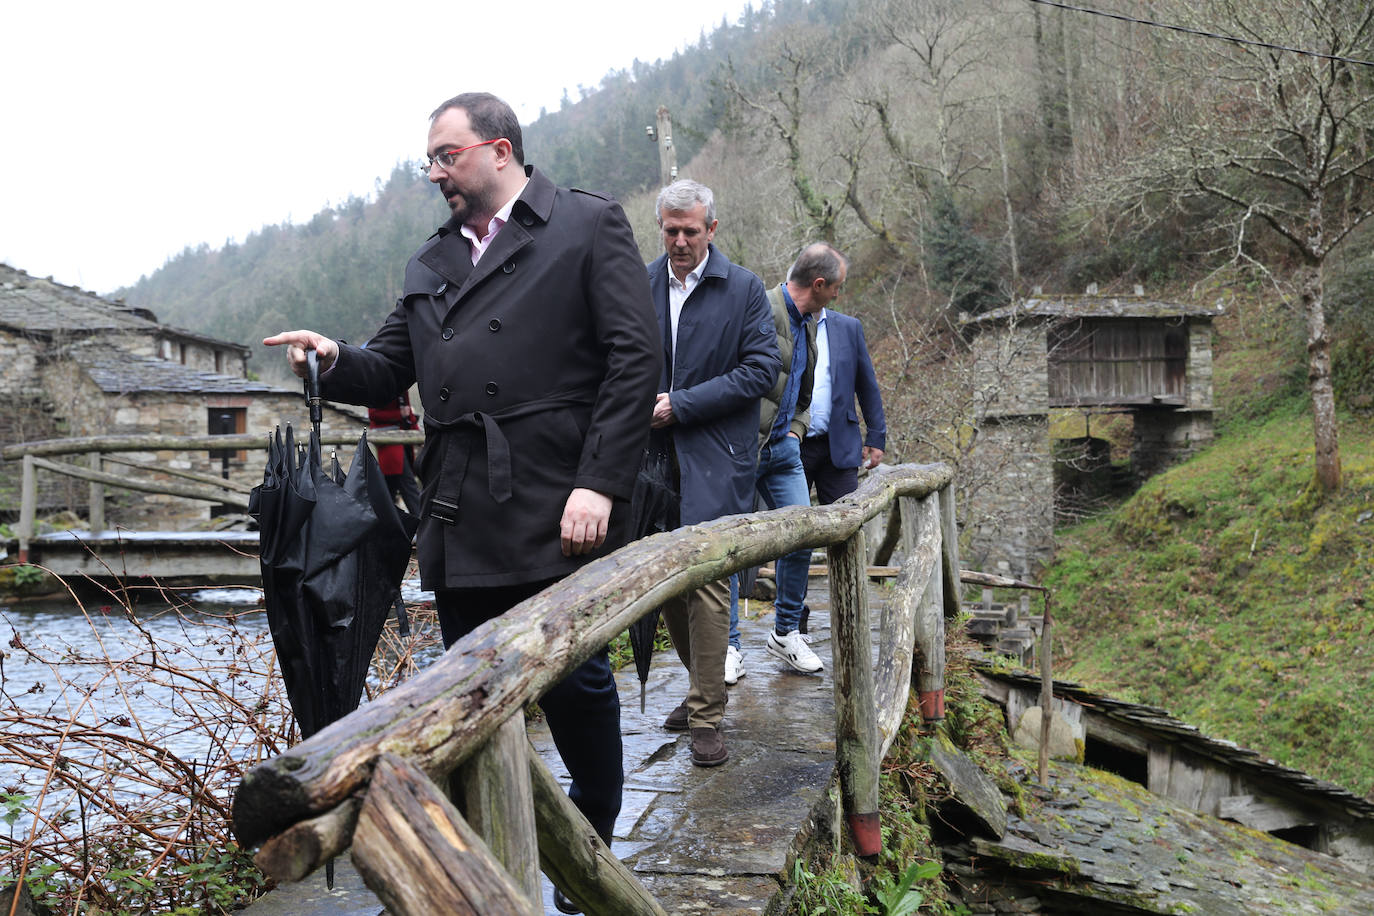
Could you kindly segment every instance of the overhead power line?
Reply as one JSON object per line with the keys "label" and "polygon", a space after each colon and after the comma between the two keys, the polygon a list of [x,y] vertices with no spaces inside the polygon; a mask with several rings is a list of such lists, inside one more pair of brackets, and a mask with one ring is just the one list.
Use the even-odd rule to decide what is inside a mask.
{"label": "overhead power line", "polygon": [[1352,58],[1285,46],[1277,44],[1206,31],[1118,14],[1100,10],[1076,6],[1051,0],[1029,0],[1029,2],[1059,8],[1064,10],[1095,15],[1129,23],[1168,30],[1238,44],[1254,46],[1328,60],[1370,67],[1374,67],[1374,61]]}

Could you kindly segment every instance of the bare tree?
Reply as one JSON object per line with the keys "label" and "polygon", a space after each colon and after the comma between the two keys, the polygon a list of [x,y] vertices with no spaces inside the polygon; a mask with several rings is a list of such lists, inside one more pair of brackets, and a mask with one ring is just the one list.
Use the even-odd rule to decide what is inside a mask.
{"label": "bare tree", "polygon": [[[1374,191],[1370,171],[1374,130],[1374,82],[1367,68],[1338,58],[1361,56],[1374,37],[1374,8],[1364,3],[1311,0],[1271,3],[1264,0],[1220,0],[1206,4],[1177,3],[1170,13],[1176,23],[1261,44],[1226,43],[1183,33],[1166,34],[1169,60],[1179,77],[1157,103],[1166,132],[1164,141],[1137,162],[1137,170],[1116,175],[1115,188],[1140,201],[1161,190],[1180,197],[1201,195],[1227,204],[1237,251],[1244,257],[1262,258],[1266,249],[1254,236],[1257,222],[1271,231],[1281,250],[1298,260],[1293,282],[1306,319],[1309,387],[1313,404],[1316,480],[1325,492],[1340,488],[1341,472],[1324,293],[1324,268],[1330,255],[1352,231],[1374,213]],[[1303,49],[1311,54],[1280,50],[1274,44]]]}
{"label": "bare tree", "polygon": [[804,153],[804,128],[811,115],[810,96],[830,73],[829,36],[810,26],[794,26],[783,33],[766,64],[768,74],[760,87],[754,88],[739,74],[733,61],[728,63],[723,83],[734,104],[761,119],[783,145],[787,172],[799,203],[816,232],[827,242],[835,243],[840,208],[845,204],[842,198],[838,202],[825,192],[819,170]]}

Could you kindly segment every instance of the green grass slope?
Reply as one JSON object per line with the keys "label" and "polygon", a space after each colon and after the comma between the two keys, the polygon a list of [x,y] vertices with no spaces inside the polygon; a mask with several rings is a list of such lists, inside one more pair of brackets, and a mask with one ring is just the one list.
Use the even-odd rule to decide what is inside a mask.
{"label": "green grass slope", "polygon": [[1217,400],[1227,418],[1215,443],[1202,454],[1154,478],[1114,512],[1060,533],[1056,557],[1043,580],[1056,594],[1056,674],[1127,699],[1162,706],[1214,737],[1228,739],[1361,794],[1374,794],[1374,525],[1374,420],[1367,411],[1340,416],[1343,490],[1322,500],[1313,489],[1312,425],[1305,398],[1291,385],[1293,363],[1265,347],[1218,352]]}

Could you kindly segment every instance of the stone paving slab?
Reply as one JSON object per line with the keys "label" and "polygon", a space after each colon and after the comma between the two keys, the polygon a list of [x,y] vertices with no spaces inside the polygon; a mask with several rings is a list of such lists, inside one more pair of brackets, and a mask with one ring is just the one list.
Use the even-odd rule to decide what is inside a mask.
{"label": "stone paving slab", "polygon": [[1210,916],[1249,916],[1253,914],[1374,914],[1374,881],[1333,858],[1194,811],[1151,793],[1138,784],[1085,767],[1054,761],[1047,788],[1038,787],[1026,769],[1015,763],[1008,768],[1032,796],[1023,818],[1009,814],[1007,834],[1000,840],[977,838],[946,850],[946,859],[964,891],[972,913],[1195,913]]}
{"label": "stone paving slab", "polygon": [[[619,673],[626,775],[626,794],[613,849],[670,914],[710,913],[731,916],[761,913],[779,889],[781,875],[798,833],[830,783],[835,753],[828,600],[824,580],[812,580],[810,596],[812,647],[827,667],[817,675],[800,674],[767,653],[763,645],[773,626],[772,605],[751,600],[743,604],[740,625],[745,674],[731,691],[722,733],[731,757],[723,766],[702,769],[691,764],[689,735],[663,730],[662,719],[687,696],[687,674],[673,651],[656,654],[647,680],[645,713],[639,712],[639,682],[632,665]],[[565,787],[568,777],[541,723],[530,727],[531,740]]]}

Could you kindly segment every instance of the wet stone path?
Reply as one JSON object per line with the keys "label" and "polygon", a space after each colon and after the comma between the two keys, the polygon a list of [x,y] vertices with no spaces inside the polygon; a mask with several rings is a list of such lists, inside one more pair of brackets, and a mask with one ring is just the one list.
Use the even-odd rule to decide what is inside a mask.
{"label": "wet stone path", "polygon": [[[772,605],[752,600],[742,610],[740,625],[745,674],[732,689],[722,733],[731,757],[721,767],[703,768],[692,766],[688,734],[663,730],[663,718],[687,696],[687,673],[672,651],[657,654],[648,677],[645,713],[639,712],[639,683],[632,666],[619,673],[627,785],[613,849],[670,914],[760,914],[779,889],[779,879],[796,837],[827,788],[834,766],[835,750],[828,603],[824,579],[813,579],[810,595],[812,647],[827,667],[817,675],[800,674],[767,653],[763,645],[773,625]],[[566,784],[567,776],[545,730],[532,727],[530,735],[555,774]],[[546,907],[552,912],[550,892],[546,887]]]}

